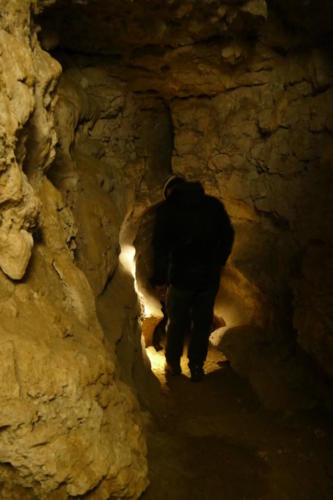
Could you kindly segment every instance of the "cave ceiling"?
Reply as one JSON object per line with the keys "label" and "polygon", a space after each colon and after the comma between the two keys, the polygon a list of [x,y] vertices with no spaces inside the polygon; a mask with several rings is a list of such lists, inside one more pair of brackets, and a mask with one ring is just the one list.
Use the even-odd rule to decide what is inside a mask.
{"label": "cave ceiling", "polygon": [[277,16],[291,32],[298,32],[303,44],[312,43],[325,43],[332,40],[332,26],[333,6],[331,0],[195,0],[76,0],[70,1],[58,0],[52,7],[45,10],[40,17],[43,30],[44,45],[46,49],[59,48],[79,53],[117,55],[140,50],[151,51],[172,49],[202,43],[226,42],[232,40],[246,40],[255,38],[268,19]]}
{"label": "cave ceiling", "polygon": [[220,38],[239,37],[255,33],[259,26],[266,17],[267,9],[265,0],[248,1],[244,0],[228,0],[224,3],[213,1],[201,0],[194,2],[190,0],[176,1],[141,0],[135,1],[118,1],[93,0],[83,3],[65,3],[59,2],[44,17],[45,26],[48,32],[56,30],[59,38],[59,43],[63,48],[90,53],[115,54],[122,52],[124,48],[161,47],[169,47],[174,48]]}

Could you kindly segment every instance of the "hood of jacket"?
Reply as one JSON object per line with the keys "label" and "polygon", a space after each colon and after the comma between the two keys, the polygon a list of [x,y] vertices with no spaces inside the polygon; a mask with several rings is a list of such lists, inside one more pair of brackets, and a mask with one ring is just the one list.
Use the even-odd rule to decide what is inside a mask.
{"label": "hood of jacket", "polygon": [[171,203],[176,203],[177,205],[188,206],[194,206],[201,203],[205,195],[203,187],[199,181],[192,182],[188,182],[188,181],[175,186],[172,193],[169,198]]}

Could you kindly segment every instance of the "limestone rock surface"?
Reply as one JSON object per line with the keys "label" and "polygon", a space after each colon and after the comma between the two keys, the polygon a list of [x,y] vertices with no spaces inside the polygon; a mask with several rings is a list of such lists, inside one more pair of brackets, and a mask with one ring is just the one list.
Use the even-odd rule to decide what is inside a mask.
{"label": "limestone rock surface", "polygon": [[[117,210],[104,192],[101,178],[94,191],[94,181],[80,171],[92,190],[90,194],[106,206],[102,215],[98,203],[84,204],[75,212],[70,204],[47,178],[46,173],[54,161],[57,138],[55,127],[56,86],[61,70],[60,64],[40,48],[32,13],[37,13],[52,2],[13,1],[1,3],[0,38],[0,83],[1,89],[0,112],[0,207],[1,211],[0,244],[0,308],[1,314],[0,341],[0,495],[4,498],[65,498],[89,494],[91,498],[138,498],[147,485],[146,448],[140,408],[132,390],[120,380],[113,345],[105,346],[103,331],[97,317],[93,287],[99,291],[116,265],[120,219]],[[100,278],[94,267],[97,258],[92,250],[86,251],[85,275],[75,262],[76,239],[81,223],[86,226],[85,209],[92,210],[92,219],[97,217],[114,227],[112,234],[89,228],[88,237],[94,240],[102,239],[101,247],[107,241],[110,248],[106,253],[105,262],[112,261]],[[68,154],[67,161],[69,182],[75,183],[72,160]],[[111,207],[113,214],[111,223],[106,215]],[[75,123],[71,122],[73,129],[69,132],[74,136]]]}
{"label": "limestone rock surface", "polygon": [[[54,155],[55,136],[52,109],[54,102],[53,92],[60,73],[60,65],[45,52],[40,49],[35,31],[31,24],[30,2],[19,2],[15,1],[2,4],[2,18],[0,28],[0,77],[2,97],[0,107],[0,151],[1,157],[0,180],[0,196],[2,224],[0,230],[1,249],[0,258],[0,267],[10,278],[19,279],[23,277],[30,259],[33,242],[31,232],[37,223],[39,205],[37,196],[26,175],[28,167],[27,143],[37,172],[39,167],[45,167],[51,162]],[[36,143],[30,145],[31,141]]]}
{"label": "limestone rock surface", "polygon": [[[140,411],[131,390],[117,380],[114,355],[105,349],[102,330],[96,316],[94,296],[86,277],[74,264],[70,250],[66,247],[63,221],[57,209],[60,194],[48,181],[44,181],[40,194],[42,205],[41,214],[43,241],[36,246],[28,280],[24,283],[14,286],[2,276],[1,325],[2,386],[0,390],[1,398],[1,463],[11,464],[14,484],[33,490],[40,498],[46,498],[55,490],[62,491],[66,497],[84,494],[95,488],[99,498],[108,498],[111,490],[118,496],[136,497],[146,484],[145,443],[140,422]],[[0,464],[0,477],[5,478],[5,471]]]}
{"label": "limestone rock surface", "polygon": [[[332,29],[325,20],[330,17],[332,6],[325,0],[319,2],[241,1],[223,1],[224,3],[173,1],[166,5],[158,1],[148,6],[140,0],[131,6],[99,3],[99,14],[94,13],[94,4],[72,5],[66,13],[57,6],[40,18],[44,33],[55,33],[60,53],[70,47],[78,52],[73,58],[84,76],[88,93],[96,95],[97,81],[101,74],[105,83],[115,78],[128,84],[135,97],[154,94],[162,96],[169,110],[173,138],[172,169],[193,179],[200,179],[208,192],[221,198],[225,203],[236,229],[236,239],[231,264],[235,272],[229,295],[238,298],[239,307],[232,309],[232,326],[239,325],[246,317],[287,337],[296,335],[299,342],[320,364],[328,374],[332,372],[323,346],[331,344],[328,287],[317,283],[314,267],[311,282],[316,282],[316,297],[324,293],[325,327],[316,325],[315,315],[309,314],[309,324],[299,320],[300,311],[305,310],[308,285],[301,263],[302,257],[313,244],[323,245],[323,255],[328,256],[333,245],[329,222],[332,151],[332,90],[333,70],[330,55]],[[113,171],[122,172],[122,158],[126,158],[126,172],[139,172],[138,160],[145,162],[143,151],[135,140],[124,148],[110,124],[119,129],[119,117],[111,116],[116,107],[129,110],[121,97],[106,105],[110,97],[105,92],[105,99],[100,98],[105,120],[98,119],[90,132],[99,145],[96,150],[103,158],[114,162]],[[254,293],[255,299],[245,315],[241,313],[241,293],[234,294],[237,275]],[[142,193],[146,186],[137,184],[136,191],[143,203],[138,212],[143,213],[148,203],[158,199]],[[80,19],[89,36],[83,37],[74,19]],[[69,12],[73,13],[70,30],[63,30]],[[329,270],[330,260],[325,257],[322,267]],[[132,159],[133,171],[127,162]]]}
{"label": "limestone rock surface", "polygon": [[[331,293],[325,284],[326,279],[318,283],[316,265],[308,266],[306,273],[295,265],[300,255],[307,250],[312,241],[318,241],[322,247],[321,269],[329,270],[331,265],[329,257],[332,241],[328,212],[331,202],[331,164],[329,160],[332,135],[329,124],[331,120],[332,83],[317,92],[312,70],[317,63],[317,54],[305,55],[302,64],[288,60],[287,66],[277,55],[265,51],[266,64],[271,68],[269,72],[265,69],[258,71],[262,82],[238,86],[229,92],[213,97],[172,100],[172,115],[175,128],[175,148],[173,156],[173,167],[175,172],[202,179],[208,191],[223,198],[237,230],[231,263],[244,277],[260,289],[270,305],[266,311],[268,324],[273,313],[275,326],[290,314],[292,295],[297,296],[297,310],[309,310],[307,327],[298,312],[296,322],[299,342],[306,350],[314,355],[327,372],[331,371],[326,355],[331,336],[329,305]],[[307,282],[316,283],[315,295],[323,293],[324,299],[320,309],[325,311],[327,327],[319,326],[315,303],[308,309],[306,296],[313,296]],[[327,63],[326,82],[332,82],[330,67]],[[260,67],[261,54],[259,49],[254,67]],[[243,74],[243,80],[251,81]],[[301,295],[305,303],[301,306]]]}

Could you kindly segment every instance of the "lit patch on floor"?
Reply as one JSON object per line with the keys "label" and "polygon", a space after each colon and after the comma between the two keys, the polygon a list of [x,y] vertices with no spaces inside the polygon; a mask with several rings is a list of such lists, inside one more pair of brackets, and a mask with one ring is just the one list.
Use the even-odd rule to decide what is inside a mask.
{"label": "lit patch on floor", "polygon": [[[153,346],[151,346],[146,348],[146,352],[151,364],[151,370],[158,379],[164,391],[164,390],[169,391],[168,387],[170,380],[168,382],[165,372],[165,350],[157,352]],[[221,369],[221,368],[227,360],[223,353],[211,345],[209,349],[206,361],[204,367],[205,375],[207,376]],[[187,345],[185,345],[184,353],[181,359],[181,366],[182,374],[181,379],[185,381],[184,377],[188,379],[190,378],[190,371],[188,367],[187,350]],[[179,377],[170,377],[176,383]]]}
{"label": "lit patch on floor", "polygon": [[164,351],[156,351],[154,347],[150,346],[145,349],[147,355],[149,359],[152,371],[159,381],[161,388],[162,392],[169,392],[169,389],[167,379],[165,372],[165,355]]}

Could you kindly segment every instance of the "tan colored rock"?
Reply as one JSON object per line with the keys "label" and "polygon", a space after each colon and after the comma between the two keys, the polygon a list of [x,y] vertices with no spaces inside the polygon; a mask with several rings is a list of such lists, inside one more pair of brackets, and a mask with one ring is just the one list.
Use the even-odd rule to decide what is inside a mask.
{"label": "tan colored rock", "polygon": [[7,202],[14,202],[16,203],[21,201],[23,196],[22,190],[22,186],[23,178],[21,173],[17,165],[10,165],[0,178],[0,204]]}
{"label": "tan colored rock", "polygon": [[0,266],[3,271],[4,272],[13,279],[19,280],[23,277],[31,256],[31,252],[33,245],[33,239],[31,234],[24,230],[16,231],[18,230],[11,230],[6,228],[4,229],[0,229]]}
{"label": "tan colored rock", "polygon": [[[224,200],[232,216],[236,231],[236,240],[231,263],[273,303],[275,294],[281,294],[280,310],[275,321],[279,322],[288,303],[285,299],[291,286],[297,298],[297,322],[299,341],[329,373],[330,344],[329,328],[323,326],[323,313],[312,315],[313,307],[306,308],[306,294],[312,294],[305,279],[298,278],[295,288],[290,277],[296,272],[294,263],[301,248],[306,249],[311,238],[318,238],[326,249],[321,264],[325,270],[330,267],[326,252],[330,247],[330,229],[327,225],[330,176],[330,148],[331,136],[328,125],[333,115],[328,101],[331,97],[331,86],[318,93],[312,93],[316,83],[313,68],[320,63],[310,55],[284,61],[267,51],[263,52],[259,48],[247,71],[240,78],[235,70],[233,76],[234,90],[211,97],[196,99],[173,99],[172,104],[172,115],[175,128],[175,150],[173,160],[174,171],[202,181],[208,191]],[[330,66],[324,72],[321,64],[322,82],[332,82]],[[265,79],[265,83],[253,80],[256,70]],[[324,303],[328,301],[329,293],[326,288]],[[262,316],[269,322],[270,312]],[[307,320],[301,321],[305,308]],[[313,277],[317,273],[313,266]],[[272,68],[270,73],[265,68]],[[248,227],[246,220],[251,221]]]}
{"label": "tan colored rock", "polygon": [[55,157],[55,146],[57,142],[57,137],[54,124],[54,107],[56,106],[55,89],[59,77],[61,73],[61,67],[57,61],[52,58],[49,54],[41,49],[35,35],[32,42],[34,72],[38,76],[35,89],[35,109],[28,126],[27,135],[27,140],[29,144],[29,150],[25,159],[25,167],[27,172],[32,171],[31,175],[35,177],[39,172],[47,169],[53,161]]}
{"label": "tan colored rock", "polygon": [[256,17],[261,17],[265,19],[267,18],[268,13],[267,8],[267,4],[265,0],[250,0],[246,2],[246,4],[240,7],[240,10],[249,14]]}
{"label": "tan colored rock", "polygon": [[[0,389],[2,397],[6,399],[18,398],[20,394],[20,389],[16,374],[15,366],[15,362],[14,347],[11,341],[1,343],[0,348],[1,363],[0,366],[1,374],[0,379],[2,383]],[[1,423],[1,425],[7,425],[5,424]]]}
{"label": "tan colored rock", "polygon": [[[34,108],[34,100],[32,87],[35,82],[35,76],[33,66],[33,59],[30,48],[26,46],[22,40],[7,32],[1,29],[0,34],[1,58],[0,63],[1,73],[1,80],[5,90],[4,97],[1,102],[0,114],[2,125],[6,124],[6,133],[10,137],[14,135],[17,129],[22,127],[26,123]],[[12,65],[13,54],[15,54],[16,65]]]}
{"label": "tan colored rock", "polygon": [[331,314],[332,308],[332,255],[327,247],[319,245],[311,245],[307,250],[302,263],[302,275],[295,284],[294,313],[294,325],[299,333],[299,341],[303,348],[313,356],[324,370],[332,377],[333,373],[332,365],[331,361],[333,353],[332,318]]}
{"label": "tan colored rock", "polygon": [[[6,280],[0,284],[4,288],[1,329],[3,355],[7,360],[0,365],[6,386],[0,387],[0,421],[2,426],[0,462],[11,463],[14,473],[11,479],[15,484],[32,490],[42,499],[62,486],[65,496],[83,494],[96,487],[96,498],[107,498],[111,491],[118,497],[137,498],[147,484],[146,454],[139,407],[131,391],[117,380],[113,353],[105,349],[102,330],[96,316],[94,296],[85,276],[74,264],[70,249],[66,245],[66,232],[56,207],[60,205],[59,194],[48,181],[44,181],[41,192],[42,208],[41,220],[44,239],[37,246],[27,282],[17,285],[14,289],[6,287]],[[0,478],[5,479],[0,465]]]}
{"label": "tan colored rock", "polygon": [[[1,213],[0,246],[1,375],[0,390],[0,470],[1,494],[12,496],[47,498],[58,494],[63,497],[83,495],[93,490],[96,498],[122,497],[138,498],[147,485],[146,449],[140,410],[131,390],[120,381],[116,372],[113,346],[105,347],[102,329],[97,319],[94,294],[86,276],[74,263],[75,240],[78,232],[78,226],[70,206],[44,175],[54,160],[57,139],[54,126],[55,88],[61,69],[59,64],[40,48],[31,15],[30,1],[13,1],[1,7],[1,32],[0,82],[4,97],[0,105],[0,204]],[[100,177],[96,175],[96,185],[103,193],[104,212],[97,208],[100,220],[112,227],[114,220],[106,221],[111,184],[103,191]],[[116,244],[112,242],[111,259],[106,255],[107,271],[102,274],[104,281],[116,264]],[[119,221],[112,230],[112,236],[118,241]],[[110,237],[102,231],[95,238],[104,237],[101,249]],[[39,2],[35,7],[35,12],[51,2]],[[32,231],[38,227],[34,249]],[[77,125],[71,121],[67,130]],[[66,164],[74,168],[69,157]],[[18,282],[14,285],[5,275]],[[96,263],[89,253],[93,268]],[[91,229],[95,222],[91,217]],[[99,289],[104,285],[98,282]]]}
{"label": "tan colored rock", "polygon": [[[39,202],[23,170],[23,166],[28,172],[30,155],[37,172],[38,168],[45,168],[54,155],[55,136],[52,122],[53,90],[60,72],[60,65],[39,48],[35,32],[28,37],[30,26],[30,2],[13,2],[4,7],[2,14],[2,24],[0,28],[0,81],[3,91],[0,107],[0,145],[1,158],[0,181],[0,201],[3,205],[2,212],[0,268],[13,279],[19,279],[23,277],[30,259],[34,239],[29,233],[37,224]],[[33,133],[38,143],[33,144]],[[27,144],[29,144],[29,154],[27,154]],[[15,59],[15,65],[11,62]]]}
{"label": "tan colored rock", "polygon": [[223,60],[228,63],[232,65],[239,63],[242,58],[243,51],[242,47],[238,44],[234,43],[235,44],[225,46],[222,50],[221,53]]}
{"label": "tan colored rock", "polygon": [[[16,483],[26,487],[31,487],[38,482],[40,486],[39,495],[45,496],[65,481],[68,495],[83,494],[98,485],[103,477],[110,482],[109,491],[113,490],[120,497],[127,492],[129,496],[134,496],[137,487],[141,488],[145,486],[145,461],[137,463],[141,486],[136,480],[133,484],[127,471],[133,470],[135,458],[130,452],[123,454],[124,445],[129,450],[128,444],[135,445],[139,457],[144,450],[144,443],[139,425],[134,421],[127,427],[134,403],[125,387],[111,389],[112,366],[102,353],[102,344],[99,349],[101,353],[79,349],[77,344],[59,349],[51,345],[23,341],[15,337],[11,337],[15,345],[16,356],[8,359],[7,376],[11,373],[16,365],[21,382],[20,386],[13,380],[13,393],[5,392],[6,399],[2,399],[0,417],[4,431],[1,437],[1,462],[10,462],[22,478],[16,477]],[[80,363],[77,368],[75,360]],[[96,382],[100,377],[102,382]],[[110,389],[106,394],[108,384]]]}

